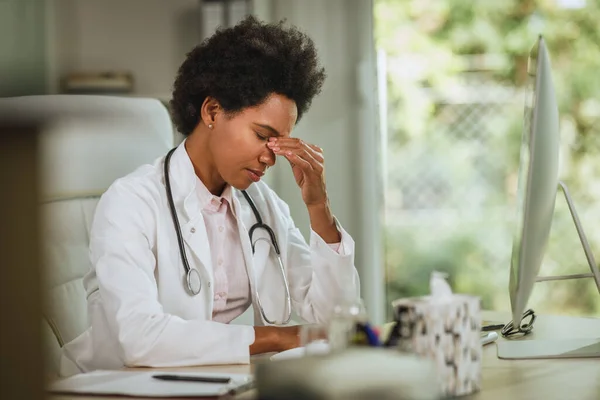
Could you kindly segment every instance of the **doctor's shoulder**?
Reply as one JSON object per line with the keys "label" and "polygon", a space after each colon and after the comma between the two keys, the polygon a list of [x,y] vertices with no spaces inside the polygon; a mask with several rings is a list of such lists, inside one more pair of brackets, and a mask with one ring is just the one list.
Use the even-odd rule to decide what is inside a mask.
{"label": "doctor's shoulder", "polygon": [[155,222],[161,202],[161,190],[165,190],[157,171],[157,167],[151,164],[147,164],[139,167],[129,174],[114,181],[100,199],[95,212],[94,225],[107,223],[119,226],[129,221],[143,225],[138,228],[155,226]]}

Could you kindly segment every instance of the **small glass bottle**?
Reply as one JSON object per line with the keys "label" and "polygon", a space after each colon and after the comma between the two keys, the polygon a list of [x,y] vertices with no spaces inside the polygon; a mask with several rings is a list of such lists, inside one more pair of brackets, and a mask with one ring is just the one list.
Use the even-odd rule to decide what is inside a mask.
{"label": "small glass bottle", "polygon": [[352,291],[345,291],[333,308],[331,317],[329,323],[329,328],[328,335],[330,348],[332,352],[342,351],[350,346],[353,338],[356,333],[357,323],[367,323],[367,314],[362,300]]}

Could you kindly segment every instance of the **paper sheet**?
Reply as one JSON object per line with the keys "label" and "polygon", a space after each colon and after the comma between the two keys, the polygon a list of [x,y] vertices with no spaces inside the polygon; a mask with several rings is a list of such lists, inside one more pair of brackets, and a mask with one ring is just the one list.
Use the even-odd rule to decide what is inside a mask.
{"label": "paper sheet", "polygon": [[90,373],[77,375],[55,382],[48,387],[48,391],[55,393],[70,393],[94,395],[106,395],[152,397],[210,397],[221,396],[231,392],[240,392],[251,388],[253,384],[253,375],[243,374],[184,372],[176,372],[175,375],[198,376],[226,376],[231,378],[231,382],[227,384],[206,383],[198,382],[168,381],[159,380],[151,377],[154,375],[166,373],[162,371],[95,371]]}

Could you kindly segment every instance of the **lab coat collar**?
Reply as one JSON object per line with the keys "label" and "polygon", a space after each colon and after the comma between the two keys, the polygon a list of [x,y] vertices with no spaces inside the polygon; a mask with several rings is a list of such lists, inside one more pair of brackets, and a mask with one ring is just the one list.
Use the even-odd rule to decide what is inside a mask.
{"label": "lab coat collar", "polygon": [[194,169],[193,165],[185,148],[186,139],[177,148],[173,154],[170,161],[170,169],[169,174],[171,185],[171,189],[175,206],[178,212],[184,211],[186,220],[193,219],[200,210],[200,202],[196,193],[196,182],[197,178]]}
{"label": "lab coat collar", "polygon": [[[178,147],[175,151],[170,162],[170,176],[174,201],[177,206],[183,202],[183,209],[188,219],[193,219],[215,196],[210,193],[206,187],[196,175],[192,162],[185,148],[186,138]],[[232,213],[236,218],[236,211],[232,200],[234,193],[233,188],[228,184],[220,197],[228,201]]]}

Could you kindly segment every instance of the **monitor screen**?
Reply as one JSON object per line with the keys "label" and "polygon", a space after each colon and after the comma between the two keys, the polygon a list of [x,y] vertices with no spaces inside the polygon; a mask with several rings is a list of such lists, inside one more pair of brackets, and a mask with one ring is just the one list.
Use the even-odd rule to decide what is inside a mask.
{"label": "monitor screen", "polygon": [[514,233],[509,286],[513,321],[517,326],[526,307],[542,262],[553,218],[558,179],[559,130],[558,111],[552,80],[549,57],[544,41],[541,36],[536,42],[529,55],[528,73],[530,81],[526,90],[523,130],[519,169],[517,199],[517,219]]}

